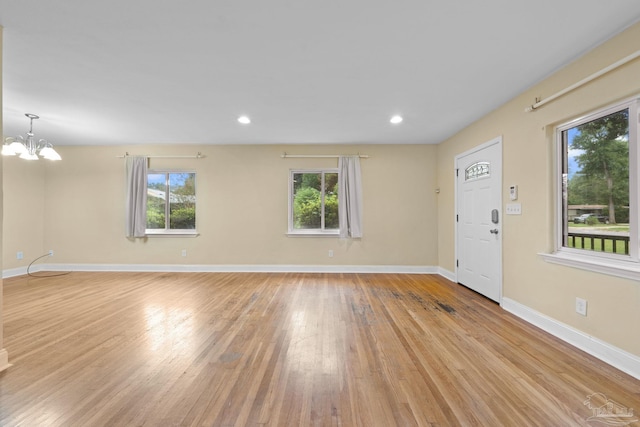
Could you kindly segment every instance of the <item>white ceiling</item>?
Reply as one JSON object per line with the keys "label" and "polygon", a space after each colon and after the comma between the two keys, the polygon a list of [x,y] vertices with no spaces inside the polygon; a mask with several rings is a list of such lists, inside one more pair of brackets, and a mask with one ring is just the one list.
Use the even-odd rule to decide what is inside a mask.
{"label": "white ceiling", "polygon": [[[481,1],[439,0],[195,0],[180,2],[173,0],[114,0],[98,2],[82,0],[0,0],[0,24],[4,26],[3,107],[5,136],[24,134],[28,128],[27,112],[42,116],[33,126],[37,138],[46,138],[55,145],[90,145],[168,143],[225,144],[318,143],[438,143],[640,19],[640,0],[487,0]],[[391,125],[388,118],[399,113],[406,119],[399,125]],[[252,119],[251,125],[241,125],[235,120],[244,113]]]}

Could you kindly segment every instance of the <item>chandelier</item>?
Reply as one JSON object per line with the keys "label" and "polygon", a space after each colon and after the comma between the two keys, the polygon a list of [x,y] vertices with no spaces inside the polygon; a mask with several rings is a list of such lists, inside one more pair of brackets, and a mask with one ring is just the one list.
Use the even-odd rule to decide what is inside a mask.
{"label": "chandelier", "polygon": [[61,160],[61,156],[54,150],[53,146],[44,139],[40,139],[36,142],[32,128],[34,119],[39,119],[39,116],[31,113],[24,113],[30,120],[30,127],[25,139],[21,134],[16,138],[10,137],[6,138],[1,153],[2,155],[9,156],[19,155],[20,158],[27,160],[38,160],[38,155],[49,160]]}

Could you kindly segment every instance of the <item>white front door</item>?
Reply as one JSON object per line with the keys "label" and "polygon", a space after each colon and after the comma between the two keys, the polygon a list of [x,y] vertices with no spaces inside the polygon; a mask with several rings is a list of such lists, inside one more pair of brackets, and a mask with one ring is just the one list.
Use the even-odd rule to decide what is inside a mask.
{"label": "white front door", "polygon": [[456,198],[457,241],[456,246],[457,265],[456,270],[457,282],[495,301],[500,302],[501,296],[501,250],[502,212],[501,208],[502,168],[502,142],[500,137],[456,157],[456,171],[457,175]]}

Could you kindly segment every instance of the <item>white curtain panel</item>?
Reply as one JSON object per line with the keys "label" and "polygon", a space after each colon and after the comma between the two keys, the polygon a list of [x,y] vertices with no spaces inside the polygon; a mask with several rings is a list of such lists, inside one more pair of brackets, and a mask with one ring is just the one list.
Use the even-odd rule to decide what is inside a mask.
{"label": "white curtain panel", "polygon": [[133,238],[145,237],[146,223],[147,187],[147,170],[148,158],[141,156],[126,156],[126,179],[127,185],[126,208],[126,237]]}
{"label": "white curtain panel", "polygon": [[362,186],[361,179],[360,160],[359,156],[339,156],[338,167],[340,172],[339,193],[338,193],[340,236],[342,238],[362,238]]}

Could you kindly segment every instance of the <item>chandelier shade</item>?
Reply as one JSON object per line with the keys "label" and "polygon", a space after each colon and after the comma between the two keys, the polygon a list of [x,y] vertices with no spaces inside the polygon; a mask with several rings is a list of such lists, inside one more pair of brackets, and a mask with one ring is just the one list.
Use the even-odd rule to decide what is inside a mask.
{"label": "chandelier shade", "polygon": [[2,148],[1,154],[5,156],[12,156],[19,155],[20,159],[31,160],[38,160],[40,156],[46,159],[56,161],[62,158],[53,148],[52,144],[43,139],[36,140],[33,131],[33,119],[39,119],[39,116],[31,113],[24,113],[30,120],[30,127],[25,139],[22,135],[15,138],[11,137],[6,138]]}

